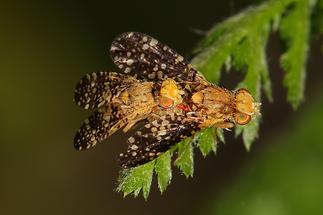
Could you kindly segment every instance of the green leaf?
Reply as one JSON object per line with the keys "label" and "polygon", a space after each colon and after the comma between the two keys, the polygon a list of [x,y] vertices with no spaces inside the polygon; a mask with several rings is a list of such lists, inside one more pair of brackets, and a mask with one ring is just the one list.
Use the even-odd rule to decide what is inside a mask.
{"label": "green leaf", "polygon": [[175,164],[183,173],[187,178],[189,177],[193,177],[194,167],[193,154],[193,150],[192,143],[190,138],[187,138],[187,139],[177,144],[178,148],[178,156],[176,160],[175,159]]}
{"label": "green leaf", "polygon": [[[269,78],[264,75],[268,73],[268,71],[265,59],[265,52],[263,38],[266,37],[261,31],[259,34],[252,36],[250,34],[250,38],[245,39],[237,48],[234,53],[234,64],[237,68],[241,68],[243,65],[247,65],[247,73],[243,81],[237,86],[248,89],[257,101],[260,101],[261,87],[261,78],[263,78],[263,82],[267,82],[267,94],[271,99],[271,90]],[[258,137],[258,131],[259,123],[258,119],[254,119],[246,125],[242,126],[238,126],[235,133],[237,137],[241,132],[243,135],[244,144],[247,150],[249,150],[253,141]],[[266,31],[268,35],[268,30],[266,30]]]}
{"label": "green leaf", "polygon": [[219,141],[223,143],[225,143],[224,132],[223,134],[223,129],[219,128],[217,128],[216,131],[216,136]]}
{"label": "green leaf", "polygon": [[243,127],[243,134],[242,136],[245,148],[248,150],[246,151],[250,151],[250,148],[252,144],[258,136],[259,126],[259,118],[255,119],[253,119],[253,120]]}
{"label": "green leaf", "polygon": [[215,128],[213,127],[211,127],[204,130],[199,134],[197,139],[198,145],[199,148],[203,156],[205,157],[212,151],[216,152],[216,145],[217,143],[215,133]]}
{"label": "green leaf", "polygon": [[[261,81],[262,87],[266,95],[268,100],[271,102],[273,101],[272,90],[271,81],[269,76],[269,72],[267,62],[266,47],[268,38],[270,31],[270,26],[268,25],[264,25],[263,28],[260,28],[260,36],[255,42],[259,44],[257,52],[258,50],[257,60],[259,60],[259,66],[257,66],[261,77]],[[260,91],[259,94],[259,98],[256,98],[260,101]]]}
{"label": "green leaf", "polygon": [[312,1],[308,0],[298,0],[294,5],[294,7],[286,16],[282,18],[280,31],[282,37],[287,43],[287,48],[286,52],[282,55],[281,60],[282,65],[286,72],[284,79],[284,84],[288,90],[287,99],[292,105],[296,109],[304,97],[305,73],[308,47],[308,43],[310,27],[310,18],[312,3]]}
{"label": "green leaf", "polygon": [[219,81],[221,73],[221,69],[223,64],[226,60],[234,47],[240,40],[242,36],[240,35],[234,35],[234,34],[227,37],[221,37],[215,46],[211,46],[207,48],[193,59],[191,63],[197,69],[202,72],[209,81],[216,83]]}
{"label": "green leaf", "polygon": [[[268,0],[255,7],[251,7],[228,19],[214,26],[202,40],[194,51],[195,55],[191,62],[194,67],[205,75],[209,81],[216,83],[220,80],[222,66],[229,70],[233,66],[237,71],[245,74],[244,80],[236,86],[245,88],[249,90],[257,102],[260,102],[262,89],[269,101],[273,100],[269,73],[267,64],[266,47],[270,31],[279,29],[283,40],[287,43],[286,50],[281,58],[282,65],[286,72],[284,83],[288,90],[287,98],[294,108],[298,107],[303,98],[305,78],[305,68],[308,46],[311,10],[316,1],[312,0]],[[172,175],[171,168],[171,157],[174,152],[178,154],[175,164],[187,178],[193,176],[194,167],[192,138],[188,138],[174,146],[155,160],[140,166],[122,171],[117,190],[123,192],[125,196],[129,194],[139,195],[141,190],[146,200],[149,193],[154,169],[157,175],[159,189],[161,193],[165,191],[171,180]],[[218,128],[209,128],[200,132],[194,137],[203,156],[205,156],[216,149],[217,140],[224,143],[223,130]],[[236,127],[235,132],[236,136],[241,134],[246,149],[250,150],[251,145],[258,136],[260,117],[255,117],[246,125]],[[318,18],[322,17],[323,0],[318,0]],[[323,34],[322,20],[318,19],[316,23]]]}
{"label": "green leaf", "polygon": [[293,2],[292,0],[273,0],[264,3],[257,7],[251,7],[215,26],[211,29],[195,50],[195,53],[199,53],[192,59],[192,65],[204,74],[207,79],[212,82],[217,83],[220,78],[222,66],[239,43],[246,37],[255,34],[259,28],[267,24],[272,20],[283,12],[286,6]]}
{"label": "green leaf", "polygon": [[159,189],[162,194],[166,189],[170,182],[172,177],[171,164],[171,154],[170,150],[164,153],[156,159],[155,169],[156,175],[157,173],[158,185]]}
{"label": "green leaf", "polygon": [[119,179],[119,184],[116,191],[123,192],[125,197],[126,196],[132,193],[136,196],[139,194],[140,190],[142,190],[144,198],[147,199],[149,194],[151,184],[155,161],[152,161],[142,165],[134,168],[126,169],[122,171]]}

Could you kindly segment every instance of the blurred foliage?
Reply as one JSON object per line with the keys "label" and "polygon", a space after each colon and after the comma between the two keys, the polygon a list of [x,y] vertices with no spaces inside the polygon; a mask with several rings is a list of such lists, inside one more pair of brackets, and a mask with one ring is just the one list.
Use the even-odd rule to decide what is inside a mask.
{"label": "blurred foliage", "polygon": [[[207,34],[194,51],[196,55],[192,60],[193,66],[203,73],[208,80],[217,83],[220,79],[221,73],[221,69],[224,65],[229,70],[232,66],[238,71],[245,73],[245,78],[239,83],[237,87],[247,88],[253,95],[257,101],[261,101],[261,90],[263,89],[269,101],[273,100],[266,58],[266,45],[270,31],[280,30],[281,37],[285,42],[286,46],[286,50],[281,57],[281,63],[286,72],[283,84],[287,87],[288,93],[287,99],[296,110],[303,98],[305,78],[305,69],[307,57],[309,33],[310,33],[310,18],[312,9],[316,2],[312,0],[271,0],[261,4],[256,7],[251,7],[213,27]],[[177,151],[178,155],[175,164],[183,173],[187,177],[192,177],[194,169],[193,152],[193,143],[196,139],[197,145],[204,157],[205,156],[216,149],[216,138],[214,134],[214,128],[209,128],[196,135],[193,140],[189,138],[174,146],[166,155],[156,159],[158,164],[155,168],[158,176],[158,182],[161,193],[165,190],[171,179],[171,160],[170,155]],[[143,194],[146,200],[148,195],[147,189],[150,187],[154,167],[156,160],[149,163],[129,170],[125,170],[120,179],[120,184],[118,190],[127,195],[133,192],[136,197],[139,191],[143,188]],[[258,117],[245,126],[237,126],[236,131],[236,136],[242,134],[245,146],[249,150],[252,143],[258,137],[259,121]]]}
{"label": "blurred foliage", "polygon": [[323,34],[323,0],[318,0],[317,5],[314,9],[313,14],[313,18],[312,25],[313,33],[319,33]]}

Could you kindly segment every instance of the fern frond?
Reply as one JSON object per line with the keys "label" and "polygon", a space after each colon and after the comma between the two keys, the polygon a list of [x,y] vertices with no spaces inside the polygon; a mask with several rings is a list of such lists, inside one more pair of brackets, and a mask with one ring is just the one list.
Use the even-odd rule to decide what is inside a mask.
{"label": "fern frond", "polygon": [[[286,45],[286,50],[280,59],[285,72],[284,84],[288,91],[287,99],[294,108],[298,107],[304,96],[305,71],[311,22],[310,18],[312,9],[317,1],[309,0],[269,0],[256,7],[251,7],[213,27],[207,34],[194,51],[195,55],[191,62],[195,68],[202,72],[209,81],[218,83],[221,77],[221,68],[225,66],[227,68],[233,67],[239,72],[245,72],[245,79],[236,87],[243,87],[249,90],[257,101],[261,101],[261,92],[264,91],[269,102],[273,100],[268,68],[266,58],[266,44],[271,31],[279,30],[282,38]],[[157,174],[158,185],[161,193],[165,191],[172,178],[171,159],[173,154],[178,154],[174,165],[179,168],[187,178],[193,177],[194,167],[193,152],[194,146],[199,148],[204,157],[211,152],[216,152],[218,141],[224,142],[222,129],[208,128],[196,134],[193,138],[189,138],[177,144],[156,159],[143,165],[130,169],[122,170],[117,190],[124,193],[124,195],[133,194],[137,196],[141,190],[145,199],[147,200],[151,184],[153,173]],[[246,149],[250,149],[251,145],[258,136],[259,123],[259,117],[243,127],[239,126],[235,129],[236,135],[242,135]],[[322,0],[317,4],[320,11],[323,7]]]}

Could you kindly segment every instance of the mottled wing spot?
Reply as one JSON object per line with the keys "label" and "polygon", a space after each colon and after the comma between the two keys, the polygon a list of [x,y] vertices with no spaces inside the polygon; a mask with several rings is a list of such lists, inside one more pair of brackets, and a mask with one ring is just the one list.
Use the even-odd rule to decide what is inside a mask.
{"label": "mottled wing spot", "polygon": [[[180,82],[185,81],[190,81],[190,82],[204,79],[200,74],[189,65],[188,61],[171,49],[157,40],[145,34],[136,32],[126,32],[117,37],[112,44],[110,49],[111,57],[116,65],[124,72],[131,75],[137,75],[138,78],[144,80],[162,80],[168,77]],[[151,74],[158,71],[163,71],[156,74]]]}
{"label": "mottled wing spot", "polygon": [[179,142],[183,139],[189,136],[193,133],[199,129],[196,122],[192,122],[183,124],[183,122],[175,120],[182,117],[175,117],[167,116],[162,119],[158,119],[151,122],[145,125],[138,130],[133,136],[128,139],[128,150],[118,157],[123,168],[134,167],[145,163],[149,161],[154,159],[164,152],[168,150],[171,146]]}
{"label": "mottled wing spot", "polygon": [[77,132],[74,138],[74,147],[78,150],[84,150],[94,146],[98,143],[101,142],[107,138],[113,133],[109,129],[118,123],[123,126],[128,122],[120,123],[123,119],[119,119],[119,115],[114,111],[117,111],[108,107],[102,107],[93,113],[89,118],[85,120],[83,124]]}
{"label": "mottled wing spot", "polygon": [[74,141],[74,147],[79,150],[83,150],[87,149],[96,145],[98,141],[102,141],[104,139],[107,132],[105,127],[103,126],[106,122],[103,118],[104,113],[97,111],[87,119],[84,122],[84,123],[78,131],[75,136]]}
{"label": "mottled wing spot", "polygon": [[86,109],[92,109],[101,107],[108,103],[110,98],[119,91],[125,88],[135,81],[135,79],[131,77],[127,76],[123,74],[111,72],[102,72],[98,73],[94,73],[85,75],[78,83],[74,91],[74,100],[76,104]]}
{"label": "mottled wing spot", "polygon": [[128,140],[128,142],[132,144],[132,143],[136,142],[135,141],[134,137],[130,137]]}

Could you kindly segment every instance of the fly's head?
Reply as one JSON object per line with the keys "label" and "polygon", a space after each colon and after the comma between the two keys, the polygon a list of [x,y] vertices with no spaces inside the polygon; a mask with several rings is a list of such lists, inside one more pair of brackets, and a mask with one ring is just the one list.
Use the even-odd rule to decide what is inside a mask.
{"label": "fly's head", "polygon": [[180,104],[182,101],[182,96],[184,93],[184,91],[179,89],[177,82],[172,79],[168,78],[162,82],[162,85],[160,91],[160,97],[159,102],[162,107],[167,108]]}
{"label": "fly's head", "polygon": [[234,121],[236,124],[243,125],[247,124],[254,116],[260,115],[260,111],[259,110],[261,103],[258,103],[254,101],[254,99],[248,90],[242,88],[235,91],[235,108]]}

